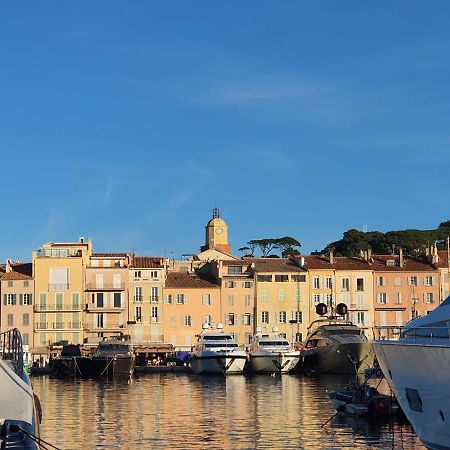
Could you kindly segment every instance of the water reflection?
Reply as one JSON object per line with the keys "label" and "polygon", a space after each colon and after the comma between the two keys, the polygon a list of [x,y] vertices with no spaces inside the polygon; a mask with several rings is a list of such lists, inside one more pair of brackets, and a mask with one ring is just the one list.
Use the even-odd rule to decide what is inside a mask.
{"label": "water reflection", "polygon": [[[40,398],[44,412],[44,421],[42,425],[42,437],[63,449],[150,448],[164,449],[175,448],[217,448],[230,449],[297,448],[312,449],[347,448],[357,449],[378,448],[396,448],[423,449],[407,424],[397,421],[387,421],[374,424],[365,420],[338,416],[332,417],[335,411],[326,394],[327,390],[346,385],[348,380],[331,377],[311,378],[300,378],[293,376],[257,376],[203,377],[178,374],[153,374],[134,379],[129,383],[119,380],[107,383],[91,381],[61,381],[46,377],[33,379],[33,387]],[[325,427],[321,426],[330,418],[330,422]]]}

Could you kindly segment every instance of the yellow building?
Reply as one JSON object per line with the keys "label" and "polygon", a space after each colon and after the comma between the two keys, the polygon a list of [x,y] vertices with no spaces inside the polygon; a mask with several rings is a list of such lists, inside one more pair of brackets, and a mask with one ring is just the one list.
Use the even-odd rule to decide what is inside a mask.
{"label": "yellow building", "polygon": [[228,228],[224,221],[220,218],[219,211],[216,207],[213,211],[213,216],[207,224],[206,227],[205,245],[201,247],[201,251],[203,252],[210,249],[216,249],[222,252],[229,254],[231,253],[231,247],[228,241]]}
{"label": "yellow building", "polygon": [[129,282],[129,332],[132,338],[132,342],[135,344],[159,343],[164,341],[163,301],[163,290],[166,276],[163,258],[157,257],[143,257],[133,256],[128,273]]}
{"label": "yellow building", "polygon": [[83,342],[82,318],[85,268],[89,265],[92,248],[91,242],[85,242],[82,237],[78,243],[46,243],[37,251],[33,253],[33,276],[35,280],[34,325],[34,346],[42,346],[64,341],[77,344]]}
{"label": "yellow building", "polygon": [[308,300],[309,293],[308,278],[308,273],[296,259],[274,258],[248,259],[253,262],[255,289],[255,306],[254,310],[255,328],[260,328],[264,331],[270,331],[275,327],[293,343],[304,339],[310,319],[310,314]]}

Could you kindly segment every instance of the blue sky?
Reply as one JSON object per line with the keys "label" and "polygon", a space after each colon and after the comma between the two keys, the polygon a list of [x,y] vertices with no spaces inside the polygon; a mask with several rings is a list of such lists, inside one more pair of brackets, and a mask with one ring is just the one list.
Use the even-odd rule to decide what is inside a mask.
{"label": "blue sky", "polygon": [[93,238],[95,251],[134,251],[140,254],[176,256],[197,251],[204,240],[204,227],[216,205],[229,226],[230,242],[235,250],[251,239],[289,235],[301,240],[305,254],[323,247],[351,228],[385,231],[408,228],[429,229],[450,218],[448,180],[450,165],[450,59],[450,4],[444,1],[426,2],[297,1],[155,2],[144,1],[10,2],[0,5],[0,125],[2,216],[0,223],[0,258],[30,259],[31,251],[48,241],[74,241],[80,236]]}

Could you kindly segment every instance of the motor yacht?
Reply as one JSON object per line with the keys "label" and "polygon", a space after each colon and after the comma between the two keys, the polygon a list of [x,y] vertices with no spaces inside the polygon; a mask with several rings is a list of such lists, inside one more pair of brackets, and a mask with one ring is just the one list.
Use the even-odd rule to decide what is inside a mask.
{"label": "motor yacht", "polygon": [[14,329],[0,334],[0,447],[5,450],[10,448],[35,450],[39,449],[39,426],[41,419],[39,399],[34,395],[30,381],[24,368],[22,339],[19,330]]}
{"label": "motor yacht", "polygon": [[53,359],[51,366],[53,376],[57,378],[74,377],[88,377],[91,370],[91,358],[82,354],[80,345],[68,344],[63,346],[60,355]]}
{"label": "motor yacht", "polygon": [[197,337],[197,343],[192,349],[190,356],[190,361],[191,371],[196,374],[210,374],[217,375],[240,374],[243,372],[245,364],[247,360],[247,354],[238,344],[231,334],[224,332],[222,324],[218,324],[216,328],[212,328],[207,324],[203,324],[202,331]]}
{"label": "motor yacht", "polygon": [[405,325],[398,340],[375,340],[373,344],[378,362],[386,379],[393,391],[405,414],[424,445],[430,449],[450,449],[450,393],[448,388],[450,383],[450,296],[445,301],[426,316],[414,320]]}
{"label": "motor yacht", "polygon": [[113,338],[108,338],[99,343],[97,350],[91,361],[91,371],[90,376],[93,378],[98,378],[131,377],[133,373],[135,364],[135,356],[132,347],[130,343],[117,337],[111,337]]}
{"label": "motor yacht", "polygon": [[[309,328],[302,352],[302,370],[307,373],[328,373],[355,374],[365,369],[372,367],[374,359],[373,349],[362,329],[351,322],[342,318],[347,312],[347,306],[342,303],[336,306],[337,315],[333,315],[313,321]],[[320,303],[315,310],[318,314],[324,316],[327,312],[327,305]]]}
{"label": "motor yacht", "polygon": [[284,336],[280,335],[278,328],[274,327],[271,333],[263,333],[261,329],[257,329],[256,333],[252,339],[249,352],[249,364],[251,372],[260,373],[287,373],[293,370],[297,365],[300,359],[300,351],[295,351]]}

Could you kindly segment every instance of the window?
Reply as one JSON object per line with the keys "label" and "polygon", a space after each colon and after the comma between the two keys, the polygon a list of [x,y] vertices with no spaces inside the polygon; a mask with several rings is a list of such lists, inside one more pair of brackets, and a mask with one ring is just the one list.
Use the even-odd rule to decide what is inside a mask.
{"label": "window", "polygon": [[23,286],[25,287],[29,287],[29,282],[30,281],[26,280],[23,282]]}
{"label": "window", "polygon": [[134,298],[135,302],[142,302],[143,297],[142,292],[142,287],[135,287],[135,291]]}
{"label": "window", "polygon": [[64,309],[64,298],[63,293],[56,293],[55,298],[56,296],[56,310],[60,311]]}
{"label": "window", "polygon": [[230,306],[234,306],[234,296],[232,295],[228,295],[228,305]]}
{"label": "window", "polygon": [[154,279],[158,278],[158,271],[152,271],[150,272],[150,276],[153,280]]}
{"label": "window", "polygon": [[433,277],[431,276],[426,276],[425,279],[424,285],[427,286],[432,286],[433,284]]}
{"label": "window", "polygon": [[252,288],[253,284],[251,281],[246,281],[244,282],[243,283],[243,287],[246,288]]}
{"label": "window", "polygon": [[387,293],[379,293],[378,296],[378,303],[383,304],[387,304]]}
{"label": "window", "polygon": [[212,321],[212,316],[210,315],[205,315],[203,318],[203,323],[210,325],[211,324],[213,320]]}
{"label": "window", "polygon": [[69,288],[69,268],[49,268],[49,290],[55,291],[68,290]]}
{"label": "window", "polygon": [[23,339],[23,345],[29,345],[29,334],[27,333],[25,333],[22,335]]}
{"label": "window", "polygon": [[296,282],[306,282],[306,275],[291,275],[291,281]]}
{"label": "window", "polygon": [[135,271],[134,274],[134,278],[137,279],[141,278],[142,274],[143,273],[139,270],[140,271]]}
{"label": "window", "polygon": [[238,275],[242,274],[242,266],[229,266],[228,269],[228,274],[231,275]]}
{"label": "window", "polygon": [[320,278],[317,276],[316,275],[313,279],[313,288],[316,289],[320,289]]}
{"label": "window", "polygon": [[278,323],[287,323],[287,312],[285,311],[280,311],[278,315]]}
{"label": "window", "polygon": [[245,333],[245,344],[251,344],[252,340],[252,334],[250,333]]}
{"label": "window", "polygon": [[396,311],[396,323],[397,325],[401,325],[403,324],[402,311]]}
{"label": "window", "polygon": [[203,305],[211,305],[212,303],[211,299],[211,295],[209,294],[203,294],[202,297],[202,301]]}
{"label": "window", "polygon": [[327,289],[331,289],[332,287],[332,278],[331,276],[327,276],[326,279],[326,287]]}
{"label": "window", "polygon": [[72,309],[80,309],[80,297],[79,293],[72,293]]}
{"label": "window", "polygon": [[283,301],[282,302],[286,300],[286,293],[285,289],[279,289],[279,296],[278,294],[279,301]]}
{"label": "window", "polygon": [[8,314],[7,317],[7,325],[9,326],[13,326],[14,323],[13,318],[13,314]]}
{"label": "window", "polygon": [[381,276],[377,278],[377,285],[382,287],[386,285],[385,282],[385,278],[382,276]]}
{"label": "window", "polygon": [[261,300],[265,302],[269,301],[269,291],[266,287],[265,289],[262,289],[261,294]]}
{"label": "window", "polygon": [[315,294],[314,293],[313,298],[314,305],[317,305],[319,302],[320,304],[321,298],[320,294]]}
{"label": "window", "polygon": [[417,276],[412,276],[410,277],[409,278],[409,285],[412,286],[417,286],[418,284]]}
{"label": "window", "polygon": [[227,317],[227,321],[228,325],[233,326],[235,325],[235,314],[233,313],[228,313]]}
{"label": "window", "polygon": [[425,303],[429,304],[434,303],[434,294],[432,293],[426,293],[425,296]]}
{"label": "window", "polygon": [[357,324],[362,325],[366,324],[365,323],[365,313],[363,312],[358,312],[357,315]]}
{"label": "window", "polygon": [[269,322],[269,312],[267,311],[262,311],[261,314],[261,322],[264,323],[268,324]]}
{"label": "window", "polygon": [[173,300],[172,298],[172,294],[168,294],[166,297],[166,304],[172,304]]}
{"label": "window", "polygon": [[24,313],[23,316],[23,326],[28,326],[29,324],[29,315],[28,313]]}
{"label": "window", "polygon": [[326,303],[328,307],[332,307],[333,305],[333,295],[331,294],[326,294]]}
{"label": "window", "polygon": [[97,293],[96,298],[96,306],[99,307],[103,307],[104,305],[104,294],[102,293]]}
{"label": "window", "polygon": [[243,316],[243,325],[248,326],[252,325],[251,324],[251,314],[249,313],[245,313]]}
{"label": "window", "polygon": [[396,286],[401,286],[401,278],[399,277],[395,277],[394,284]]}
{"label": "window", "polygon": [[387,322],[386,321],[386,311],[380,311],[380,322],[381,326],[385,326]]}
{"label": "window", "polygon": [[350,282],[349,278],[343,278],[342,281],[342,291],[347,292],[350,290]]}
{"label": "window", "polygon": [[32,305],[32,294],[23,294],[23,298],[22,301],[23,305]]}
{"label": "window", "polygon": [[16,305],[16,294],[4,294],[4,305]]}
{"label": "window", "polygon": [[394,266],[396,265],[395,260],[391,259],[389,260],[387,260],[386,263],[387,266]]}
{"label": "window", "polygon": [[272,275],[257,275],[257,281],[260,282],[271,282],[272,280]]}
{"label": "window", "polygon": [[136,322],[142,322],[142,307],[140,306],[136,306],[135,309],[135,318]]}
{"label": "window", "polygon": [[189,327],[193,326],[192,325],[192,317],[191,315],[188,315],[184,316],[184,326]]}
{"label": "window", "polygon": [[8,281],[7,283],[8,287],[13,287],[13,281]]}
{"label": "window", "polygon": [[275,275],[275,282],[288,282],[289,280],[289,276],[287,275]]}
{"label": "window", "polygon": [[186,304],[186,299],[185,294],[177,294],[176,299],[176,303],[179,304]]}
{"label": "window", "polygon": [[116,268],[120,268],[121,266],[119,259],[118,261],[117,259],[114,263],[114,267]]}
{"label": "window", "polygon": [[356,279],[357,291],[364,291],[364,279],[362,278],[358,278]]}
{"label": "window", "polygon": [[244,306],[250,306],[251,304],[251,296],[249,295],[244,295]]}
{"label": "window", "polygon": [[293,313],[293,321],[294,319],[296,323],[302,323],[302,311],[296,311],[294,312]]}
{"label": "window", "polygon": [[236,282],[234,281],[230,281],[226,282],[226,287],[231,288],[235,288],[236,286]]}
{"label": "window", "polygon": [[103,313],[97,313],[97,328],[103,328],[104,326],[104,317]]}
{"label": "window", "polygon": [[151,287],[151,302],[154,303],[158,303],[159,299],[159,296],[158,287]]}
{"label": "window", "polygon": [[113,302],[114,300],[114,307],[119,308],[121,307],[121,293],[119,293],[115,292],[114,295]]}
{"label": "window", "polygon": [[400,292],[399,291],[396,295],[396,304],[401,304],[402,302],[402,296]]}
{"label": "window", "polygon": [[151,309],[151,321],[153,322],[157,322],[158,320],[158,307],[156,306],[152,306]]}

